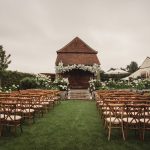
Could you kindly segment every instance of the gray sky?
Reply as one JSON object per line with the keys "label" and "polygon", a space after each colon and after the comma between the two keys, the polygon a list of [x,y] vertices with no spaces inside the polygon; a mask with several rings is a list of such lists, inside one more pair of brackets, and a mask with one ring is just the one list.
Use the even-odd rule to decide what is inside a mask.
{"label": "gray sky", "polygon": [[9,67],[10,70],[15,70],[25,72],[37,73],[42,72],[54,72],[54,69],[56,57],[56,51],[63,47],[75,37],[78,36],[89,45],[89,46],[98,51],[98,56],[100,60],[102,69],[106,71],[111,67],[125,67],[132,61],[136,61],[140,65],[148,55],[150,57],[150,0],[0,0],[0,45],[2,45],[9,55],[10,52],[12,62]]}

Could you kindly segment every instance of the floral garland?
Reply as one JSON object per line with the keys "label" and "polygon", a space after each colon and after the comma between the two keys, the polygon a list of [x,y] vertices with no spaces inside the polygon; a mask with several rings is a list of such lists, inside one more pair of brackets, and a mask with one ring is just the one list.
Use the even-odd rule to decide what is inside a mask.
{"label": "floral garland", "polygon": [[86,71],[88,71],[95,74],[99,71],[100,71],[100,66],[97,64],[93,64],[93,66],[89,66],[81,64],[76,64],[72,65],[64,66],[62,62],[61,61],[58,65],[57,67],[56,65],[56,73],[61,73],[68,72],[74,69],[78,69]]}

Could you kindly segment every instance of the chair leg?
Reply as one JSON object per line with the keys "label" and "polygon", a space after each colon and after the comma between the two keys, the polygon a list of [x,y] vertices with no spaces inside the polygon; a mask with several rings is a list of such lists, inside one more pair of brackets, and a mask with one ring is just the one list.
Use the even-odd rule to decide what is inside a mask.
{"label": "chair leg", "polygon": [[111,132],[111,123],[108,128],[109,132],[108,133],[108,142],[110,140]]}
{"label": "chair leg", "polygon": [[123,126],[123,124],[121,128],[122,132],[123,140],[125,140],[124,130]]}
{"label": "chair leg", "polygon": [[124,134],[125,140],[127,137],[128,128],[126,124],[124,124]]}
{"label": "chair leg", "polygon": [[33,114],[33,123],[35,123],[35,111]]}
{"label": "chair leg", "polygon": [[2,135],[3,127],[4,126],[0,125],[0,138]]}
{"label": "chair leg", "polygon": [[20,123],[20,128],[22,134],[23,132],[22,125]]}
{"label": "chair leg", "polygon": [[142,132],[142,139],[144,142],[145,137],[145,126]]}

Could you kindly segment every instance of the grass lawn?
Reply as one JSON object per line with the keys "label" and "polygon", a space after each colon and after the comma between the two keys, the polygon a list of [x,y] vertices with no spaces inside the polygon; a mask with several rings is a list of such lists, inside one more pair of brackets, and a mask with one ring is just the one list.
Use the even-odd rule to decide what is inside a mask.
{"label": "grass lawn", "polygon": [[[146,150],[150,149],[150,143],[148,139],[143,142],[139,141],[134,135],[124,142],[121,137],[119,133],[112,135],[110,143],[107,141],[107,137],[102,125],[99,115],[96,109],[95,102],[93,101],[68,101],[64,101],[48,113],[43,116],[45,117],[36,119],[36,123],[30,126],[25,124],[23,127],[23,133],[20,137],[20,135],[8,137],[0,137],[0,150],[142,150]],[[132,140],[135,138],[137,140]]]}

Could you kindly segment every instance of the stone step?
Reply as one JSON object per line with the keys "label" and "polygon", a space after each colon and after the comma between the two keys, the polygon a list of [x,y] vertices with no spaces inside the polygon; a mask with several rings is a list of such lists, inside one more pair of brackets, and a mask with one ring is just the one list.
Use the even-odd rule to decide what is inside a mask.
{"label": "stone step", "polygon": [[80,89],[82,90],[70,90],[68,93],[68,99],[84,99],[85,100],[92,99],[92,97],[88,90],[83,89],[85,90]]}

